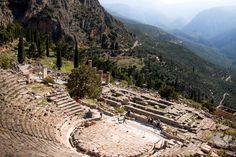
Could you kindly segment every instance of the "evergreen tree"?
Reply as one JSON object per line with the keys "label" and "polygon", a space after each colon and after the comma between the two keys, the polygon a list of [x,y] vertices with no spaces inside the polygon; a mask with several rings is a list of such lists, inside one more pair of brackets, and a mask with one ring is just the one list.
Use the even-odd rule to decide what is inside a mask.
{"label": "evergreen tree", "polygon": [[35,38],[33,39],[36,44],[38,45],[39,38],[39,34],[37,30],[35,30],[34,33],[33,37]]}
{"label": "evergreen tree", "polygon": [[31,30],[31,31],[30,35],[31,33],[30,40],[31,42],[35,42],[35,40],[33,39],[35,39],[33,30]]}
{"label": "evergreen tree", "polygon": [[18,56],[18,61],[21,65],[25,60],[24,47],[23,37],[21,35],[19,39],[18,49],[18,53],[17,58]]}
{"label": "evergreen tree", "polygon": [[74,57],[74,68],[78,68],[79,67],[78,58],[79,60],[78,55],[78,47],[76,39],[75,42],[76,40],[75,44]]}
{"label": "evergreen tree", "polygon": [[62,61],[61,50],[58,46],[57,48],[57,56],[56,65],[58,69],[59,70],[60,70],[62,66]]}
{"label": "evergreen tree", "polygon": [[44,55],[42,48],[42,42],[40,38],[38,41],[37,47],[38,53],[38,57],[43,57]]}
{"label": "evergreen tree", "polygon": [[48,58],[50,54],[49,49],[50,45],[49,47],[49,37],[47,37],[46,44],[46,55]]}
{"label": "evergreen tree", "polygon": [[119,43],[117,41],[115,44],[115,50],[119,50]]}
{"label": "evergreen tree", "polygon": [[37,47],[35,42],[32,42],[29,48],[27,56],[30,58],[38,56],[36,54]]}
{"label": "evergreen tree", "polygon": [[115,49],[115,42],[112,42],[110,46],[110,49],[113,50]]}
{"label": "evergreen tree", "polygon": [[69,92],[72,97],[77,97],[82,98],[86,97],[91,98],[98,98],[100,95],[102,90],[101,86],[101,82],[97,76],[96,75],[95,71],[90,67],[86,65],[83,65],[78,68],[74,69],[70,75],[69,74],[69,79],[67,85],[68,90],[69,88]]}
{"label": "evergreen tree", "polygon": [[32,30],[28,29],[26,31],[26,41],[28,42],[32,42],[31,39],[31,31]]}

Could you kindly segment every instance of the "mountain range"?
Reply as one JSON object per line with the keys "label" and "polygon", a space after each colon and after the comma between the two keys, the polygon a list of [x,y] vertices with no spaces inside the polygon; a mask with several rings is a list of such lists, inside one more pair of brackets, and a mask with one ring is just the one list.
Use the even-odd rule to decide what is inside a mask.
{"label": "mountain range", "polygon": [[191,34],[192,36],[201,37],[205,39],[210,40],[217,37],[219,35],[228,31],[236,28],[236,17],[235,19],[236,13],[236,7],[218,7],[216,8],[212,8],[201,12],[192,19],[192,21],[183,28],[182,31],[188,34]]}
{"label": "mountain range", "polygon": [[161,12],[155,9],[145,8],[144,6],[141,10],[143,11],[140,11],[140,8],[130,6],[123,4],[103,4],[104,7],[110,12],[114,15],[119,15],[117,16],[121,17],[137,21],[141,23],[147,24],[155,26],[166,29],[182,28],[185,25],[186,21],[182,18],[178,18],[174,20],[171,19],[167,16]]}
{"label": "mountain range", "polygon": [[201,12],[187,25],[182,29],[183,32],[196,39],[202,39],[199,43],[216,49],[220,53],[228,59],[235,64],[236,62],[236,45],[235,47],[236,40],[236,36],[235,38],[236,32],[236,7],[218,7],[216,8],[209,9]]}

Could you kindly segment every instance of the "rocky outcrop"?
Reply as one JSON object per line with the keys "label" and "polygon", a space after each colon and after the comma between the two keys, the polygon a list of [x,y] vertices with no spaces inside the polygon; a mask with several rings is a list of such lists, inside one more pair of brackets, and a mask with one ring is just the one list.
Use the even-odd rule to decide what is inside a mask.
{"label": "rocky outcrop", "polygon": [[3,1],[0,0],[0,27],[8,27],[6,26],[13,22],[13,16],[9,8],[8,7],[8,2],[3,0]]}
{"label": "rocky outcrop", "polygon": [[[129,39],[129,34],[124,27],[122,23],[113,18],[110,14],[106,12],[104,8],[99,4],[98,0],[20,0],[7,0],[9,4],[5,6],[9,12],[13,15],[11,19],[8,23],[12,23],[13,19],[22,22],[26,28],[35,29],[39,30],[50,35],[55,42],[62,39],[66,41],[73,41],[74,34],[81,42],[88,44],[94,42],[100,43],[103,35],[104,34],[109,37],[108,43],[111,43],[115,41],[119,41],[119,43],[128,43],[121,40],[125,39]],[[4,21],[0,19],[0,24]]]}

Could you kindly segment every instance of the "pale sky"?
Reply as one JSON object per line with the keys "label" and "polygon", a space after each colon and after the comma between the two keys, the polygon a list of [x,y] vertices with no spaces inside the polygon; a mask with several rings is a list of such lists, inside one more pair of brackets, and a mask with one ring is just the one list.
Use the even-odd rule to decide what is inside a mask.
{"label": "pale sky", "polygon": [[148,9],[147,8],[154,10],[153,9],[159,10],[158,11],[163,13],[167,16],[172,19],[175,19],[180,17],[189,20],[198,13],[202,10],[204,10],[210,8],[222,6],[236,6],[236,0],[98,0],[103,4],[124,4],[133,7],[138,7],[142,12],[142,8]]}

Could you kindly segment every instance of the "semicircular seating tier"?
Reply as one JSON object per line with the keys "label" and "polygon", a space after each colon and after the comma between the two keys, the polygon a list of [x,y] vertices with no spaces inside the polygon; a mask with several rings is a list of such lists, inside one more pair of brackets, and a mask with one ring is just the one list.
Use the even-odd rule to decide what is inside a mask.
{"label": "semicircular seating tier", "polygon": [[63,91],[57,91],[56,89],[43,98],[48,102],[48,105],[44,106],[38,104],[39,99],[27,88],[26,79],[22,76],[12,71],[7,71],[0,68],[0,111],[1,109],[0,118],[0,156],[25,156],[29,157],[56,156],[64,157],[83,156],[72,148],[69,141],[70,133],[74,130],[76,126],[80,124],[82,120],[77,114],[83,111],[79,104],[69,97],[68,93]]}

